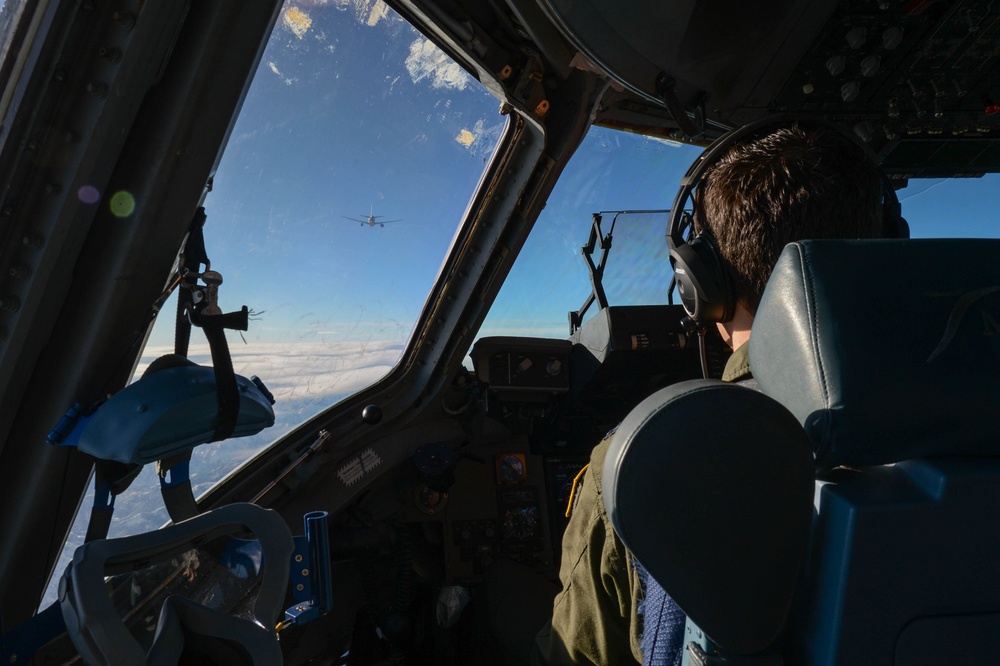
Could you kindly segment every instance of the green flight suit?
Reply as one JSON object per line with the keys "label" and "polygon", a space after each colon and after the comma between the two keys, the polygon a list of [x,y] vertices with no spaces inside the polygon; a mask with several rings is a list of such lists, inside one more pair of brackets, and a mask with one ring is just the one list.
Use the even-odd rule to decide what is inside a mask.
{"label": "green flight suit", "polygon": [[[638,611],[642,590],[632,557],[613,530],[601,496],[603,461],[611,440],[609,435],[593,449],[589,465],[575,494],[571,516],[563,537],[560,570],[561,591],[554,600],[552,618],[537,635],[533,663],[561,666],[566,664],[608,666],[642,663],[641,638],[642,626]],[[727,363],[722,380],[732,382],[750,378],[748,345],[744,344],[735,351]]]}

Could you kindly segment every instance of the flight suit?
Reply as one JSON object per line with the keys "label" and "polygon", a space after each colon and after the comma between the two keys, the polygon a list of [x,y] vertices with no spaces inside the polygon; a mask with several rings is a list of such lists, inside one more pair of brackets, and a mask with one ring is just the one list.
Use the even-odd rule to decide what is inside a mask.
{"label": "flight suit", "polygon": [[[575,489],[571,516],[563,537],[560,570],[561,591],[554,600],[552,618],[537,635],[533,660],[533,664],[616,665],[642,662],[642,607],[643,597],[642,574],[614,531],[604,506],[601,489],[604,458],[610,444],[612,431],[594,449],[580,485]],[[726,365],[722,380],[730,382],[751,379],[748,352],[749,345],[744,344],[733,353]]]}

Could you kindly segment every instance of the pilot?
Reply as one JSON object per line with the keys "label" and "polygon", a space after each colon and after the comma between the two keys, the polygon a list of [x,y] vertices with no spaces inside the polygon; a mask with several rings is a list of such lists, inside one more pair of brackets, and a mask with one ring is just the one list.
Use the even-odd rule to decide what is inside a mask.
{"label": "pilot", "polygon": [[[715,316],[717,328],[733,351],[722,376],[723,381],[753,383],[747,344],[764,287],[783,247],[792,241],[814,238],[872,238],[887,235],[882,216],[882,197],[888,185],[874,161],[858,143],[830,126],[802,121],[796,123],[770,124],[753,133],[739,132],[741,138],[726,149],[705,152],[718,157],[713,164],[706,164],[694,191],[694,227],[718,258],[717,266],[731,286],[731,304]],[[602,467],[611,436],[594,448],[580,487],[575,490],[575,503],[563,538],[560,571],[562,589],[554,599],[551,619],[536,636],[532,661],[536,664],[681,664],[685,615],[656,583],[644,574],[614,532],[601,497]]]}

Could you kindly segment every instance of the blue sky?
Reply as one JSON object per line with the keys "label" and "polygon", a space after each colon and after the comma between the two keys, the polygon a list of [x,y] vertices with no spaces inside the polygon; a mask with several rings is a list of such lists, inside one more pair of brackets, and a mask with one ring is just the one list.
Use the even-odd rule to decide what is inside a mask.
{"label": "blue sky", "polygon": [[[282,17],[267,49],[205,204],[208,217],[206,240],[213,267],[226,278],[220,295],[226,310],[246,304],[263,315],[249,335],[272,341],[332,336],[372,335],[384,332],[405,336],[423,303],[469,199],[506,121],[498,112],[498,102],[399,18],[383,12],[378,2],[304,4]],[[404,220],[384,228],[366,228],[343,218],[365,216],[372,206],[376,214]],[[164,342],[169,337],[160,330],[153,341]]]}

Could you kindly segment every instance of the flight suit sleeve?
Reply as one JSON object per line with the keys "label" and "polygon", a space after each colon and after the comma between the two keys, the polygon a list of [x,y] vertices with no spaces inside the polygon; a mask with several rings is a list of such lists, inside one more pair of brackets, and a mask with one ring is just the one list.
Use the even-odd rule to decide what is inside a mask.
{"label": "flight suit sleeve", "polygon": [[641,663],[642,657],[640,646],[641,625],[637,613],[640,592],[639,578],[630,556],[615,533],[605,510],[601,493],[601,474],[610,439],[606,438],[594,450],[563,538],[560,572],[562,590],[554,600],[552,619],[536,636],[535,663],[555,665],[599,665]]}

